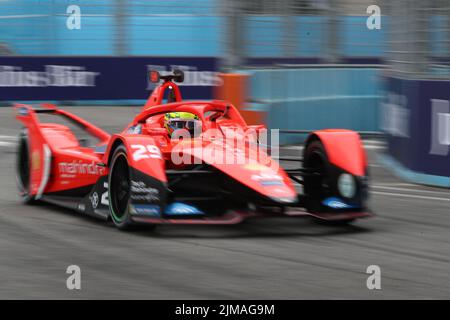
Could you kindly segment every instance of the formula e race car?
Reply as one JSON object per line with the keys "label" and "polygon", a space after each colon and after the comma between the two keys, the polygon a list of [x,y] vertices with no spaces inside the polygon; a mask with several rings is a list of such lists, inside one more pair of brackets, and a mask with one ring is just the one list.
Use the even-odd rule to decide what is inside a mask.
{"label": "formula e race car", "polygon": [[[263,125],[248,126],[235,107],[226,101],[183,101],[177,84],[185,79],[183,72],[176,70],[164,75],[152,70],[150,80],[157,85],[142,110],[122,132],[111,135],[75,115],[50,104],[42,104],[38,107],[22,104],[15,104],[16,118],[25,125],[20,134],[17,155],[17,179],[21,197],[25,203],[43,201],[74,209],[84,214],[112,220],[119,229],[128,229],[136,225],[179,224],[236,224],[248,218],[276,216],[311,216],[322,220],[343,223],[372,215],[367,208],[367,160],[359,135],[354,131],[329,129],[311,132],[305,142],[302,158],[274,159],[272,149],[268,149],[261,134],[268,132]],[[76,136],[69,126],[56,123],[41,122],[40,118],[55,114],[74,124],[91,137],[97,140],[91,147]],[[297,167],[285,170],[277,164],[285,160]]]}

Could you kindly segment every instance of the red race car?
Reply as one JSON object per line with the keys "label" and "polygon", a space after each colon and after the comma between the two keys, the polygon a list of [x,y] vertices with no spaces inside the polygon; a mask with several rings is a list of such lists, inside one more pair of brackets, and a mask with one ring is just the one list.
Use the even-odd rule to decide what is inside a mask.
{"label": "red race car", "polygon": [[[160,85],[153,91],[143,109],[123,131],[112,136],[84,120],[53,105],[43,104],[38,108],[22,104],[15,104],[16,118],[25,125],[20,135],[17,157],[17,178],[21,197],[25,203],[44,201],[71,208],[85,214],[112,220],[120,230],[143,224],[235,224],[252,217],[283,216],[312,216],[322,220],[343,223],[372,215],[367,209],[367,159],[358,134],[348,130],[321,130],[310,133],[305,143],[302,159],[289,159],[298,167],[290,170],[281,168],[262,142],[262,134],[267,132],[263,125],[249,127],[233,105],[225,101],[183,101],[176,82],[183,82],[184,74],[177,70],[170,74],[162,75],[155,71],[150,74],[151,81]],[[65,125],[40,122],[39,115],[58,115],[75,124],[99,142],[90,148]],[[302,192],[297,192],[295,185],[303,188]]]}

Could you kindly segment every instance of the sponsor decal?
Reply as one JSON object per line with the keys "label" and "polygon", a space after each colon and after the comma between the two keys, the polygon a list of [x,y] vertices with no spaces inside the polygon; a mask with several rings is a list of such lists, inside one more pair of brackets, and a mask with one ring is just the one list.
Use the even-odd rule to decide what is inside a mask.
{"label": "sponsor decal", "polygon": [[96,77],[100,74],[97,72],[87,71],[85,67],[81,66],[59,65],[44,65],[44,71],[23,71],[21,66],[0,65],[0,87],[90,87],[95,86]]}
{"label": "sponsor decal", "polygon": [[22,107],[18,109],[18,114],[21,116],[28,116],[29,113],[27,108],[23,107]]}
{"label": "sponsor decal", "polygon": [[133,204],[135,205],[130,205],[130,210],[132,214],[142,215],[153,216],[160,216],[160,208],[158,205],[138,204]]}
{"label": "sponsor decal", "polygon": [[160,199],[159,194],[159,190],[158,189],[147,186],[143,181],[131,181],[131,193],[132,191],[131,198],[133,200],[144,200],[150,202],[159,201]]}
{"label": "sponsor decal", "polygon": [[261,185],[266,186],[278,186],[283,185],[282,180],[284,179],[277,174],[260,172],[262,173],[258,174],[254,174],[251,176],[251,180],[259,182]]}
{"label": "sponsor decal", "polygon": [[97,192],[94,192],[90,198],[93,209],[96,209],[99,203],[99,196]]}
{"label": "sponsor decal", "polygon": [[446,100],[435,99],[431,99],[431,145],[430,149],[429,154],[433,155],[446,156],[449,154],[450,146],[450,101]]}
{"label": "sponsor decal", "polygon": [[74,160],[71,162],[61,162],[58,164],[59,172],[61,175],[66,174],[77,174],[98,175],[104,175],[105,173],[105,169],[106,168],[97,166],[95,162],[87,163],[83,162],[80,160]]}
{"label": "sponsor decal", "polygon": [[408,107],[408,100],[406,96],[402,95],[398,95],[393,93],[389,93],[387,101],[388,102],[382,103],[382,118],[381,125],[383,130],[392,136],[396,137],[409,138],[410,136],[410,111]]}
{"label": "sponsor decal", "polygon": [[166,207],[165,214],[170,215],[202,215],[205,213],[193,206],[183,203],[179,202],[175,202],[170,204]]}
{"label": "sponsor decal", "polygon": [[266,186],[278,186],[282,185],[282,182],[278,180],[263,180],[265,181],[260,181],[261,185]]}
{"label": "sponsor decal", "polygon": [[331,197],[326,199],[322,202],[324,205],[334,209],[348,209],[357,208],[357,206],[350,204],[348,204],[344,202],[340,199],[335,197]]}
{"label": "sponsor decal", "polygon": [[[0,56],[0,100],[9,101],[22,100],[82,100],[147,99],[150,91],[154,89],[149,79],[147,70],[160,69],[166,70],[181,69],[185,72],[185,81],[181,85],[189,87],[183,94],[184,99],[213,99],[213,87],[222,83],[218,73],[219,58],[210,57],[108,57],[52,56],[27,57],[9,56]],[[67,15],[68,27],[73,28],[70,32],[78,32],[77,12],[73,11]],[[159,66],[158,68],[148,64]]]}
{"label": "sponsor decal", "polygon": [[109,201],[108,188],[109,187],[108,182],[104,182],[103,184],[104,190],[101,197],[101,204],[107,206],[109,205]]}

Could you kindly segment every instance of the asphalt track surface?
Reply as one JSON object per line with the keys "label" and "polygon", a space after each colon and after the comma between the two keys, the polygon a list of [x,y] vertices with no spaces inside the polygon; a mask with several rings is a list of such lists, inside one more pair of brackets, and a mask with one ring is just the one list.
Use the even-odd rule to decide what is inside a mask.
{"label": "asphalt track surface", "polygon": [[[409,184],[394,177],[378,163],[376,153],[381,152],[378,144],[368,143],[371,175],[371,207],[378,215],[374,218],[361,220],[348,227],[334,227],[319,225],[310,219],[280,218],[253,220],[234,226],[161,226],[153,231],[145,230],[133,233],[119,232],[113,225],[50,205],[26,206],[21,204],[17,195],[14,174],[15,140],[20,126],[14,119],[11,108],[0,108],[0,299],[75,299],[86,298],[109,299],[385,299],[450,298],[450,190]],[[67,109],[111,132],[119,130],[140,110],[136,107],[71,107]],[[66,287],[66,267],[74,264],[81,267],[81,290],[69,291]],[[370,265],[378,265],[381,269],[381,290],[368,290],[366,268]]]}

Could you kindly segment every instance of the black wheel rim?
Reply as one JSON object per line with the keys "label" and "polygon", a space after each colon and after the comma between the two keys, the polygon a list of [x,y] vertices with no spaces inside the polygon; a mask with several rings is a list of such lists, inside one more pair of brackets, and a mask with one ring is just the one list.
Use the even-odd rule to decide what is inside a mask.
{"label": "black wheel rim", "polygon": [[111,176],[111,182],[110,189],[111,187],[112,204],[113,208],[112,213],[116,221],[120,222],[124,220],[127,211],[130,195],[130,176],[128,164],[126,157],[123,155],[119,155],[115,162]]}

